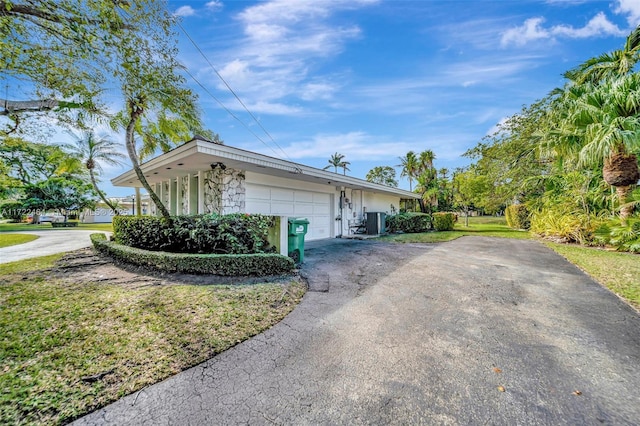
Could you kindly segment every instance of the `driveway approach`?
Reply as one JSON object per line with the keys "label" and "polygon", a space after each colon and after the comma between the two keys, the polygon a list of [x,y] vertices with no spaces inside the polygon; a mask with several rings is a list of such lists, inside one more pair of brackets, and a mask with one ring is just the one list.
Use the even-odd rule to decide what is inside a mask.
{"label": "driveway approach", "polygon": [[39,238],[27,243],[6,247],[0,248],[0,263],[5,263],[70,251],[76,250],[91,246],[90,234],[102,232],[101,231],[81,230],[64,230],[55,229],[51,230],[20,232],[16,233],[37,235]]}
{"label": "driveway approach", "polygon": [[635,311],[552,251],[537,242],[476,237],[467,237],[447,243],[428,245],[395,245],[365,241],[338,241],[308,246],[302,271],[309,278],[310,290],[299,305],[285,320],[269,330],[196,367],[132,395],[77,421],[77,425],[112,425],[327,424],[552,424],[640,424],[640,318]]}

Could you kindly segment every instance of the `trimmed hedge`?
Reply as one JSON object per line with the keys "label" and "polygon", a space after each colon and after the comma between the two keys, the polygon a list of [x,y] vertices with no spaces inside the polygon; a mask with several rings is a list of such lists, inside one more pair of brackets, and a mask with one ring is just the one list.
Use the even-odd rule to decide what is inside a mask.
{"label": "trimmed hedge", "polygon": [[531,220],[530,219],[530,213],[527,207],[523,204],[516,205],[512,205],[508,206],[505,210],[505,216],[507,224],[510,228],[515,229],[523,229],[527,230],[530,229]]}
{"label": "trimmed hedge", "polygon": [[455,213],[447,212],[438,212],[433,214],[433,223],[435,231],[451,231],[454,229],[454,225],[457,220],[457,216]]}
{"label": "trimmed hedge", "polygon": [[391,233],[395,232],[416,233],[426,232],[430,230],[432,225],[432,219],[429,214],[409,212],[406,212],[390,216],[386,218],[386,225],[387,231]]}
{"label": "trimmed hedge", "polygon": [[219,215],[176,216],[171,218],[171,223],[163,218],[146,216],[139,217],[125,216],[118,216],[113,218],[114,241],[120,244],[145,250],[181,253],[243,254],[260,253],[271,253],[276,251],[268,241],[269,229],[274,223],[274,218],[270,216],[241,214]]}
{"label": "trimmed hedge", "polygon": [[101,233],[91,234],[91,241],[98,252],[108,255],[117,260],[134,265],[151,268],[155,270],[174,273],[175,272],[193,274],[206,274],[226,276],[258,276],[279,275],[291,272],[295,267],[295,263],[291,258],[277,254],[269,253],[247,254],[230,255],[226,254],[202,254],[172,253],[144,250],[122,245],[112,241],[107,241],[105,234]]}

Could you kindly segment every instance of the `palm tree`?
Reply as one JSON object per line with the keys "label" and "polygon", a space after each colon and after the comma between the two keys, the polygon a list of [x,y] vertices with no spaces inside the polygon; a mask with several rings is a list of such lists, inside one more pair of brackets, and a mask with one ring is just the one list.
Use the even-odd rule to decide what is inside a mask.
{"label": "palm tree", "polygon": [[575,84],[591,83],[596,84],[609,78],[626,75],[632,72],[634,67],[640,60],[640,24],[630,34],[627,38],[624,48],[592,58],[575,68],[565,73],[564,76]]}
{"label": "palm tree", "polygon": [[561,157],[569,159],[573,158],[579,167],[602,166],[604,180],[614,187],[621,206],[620,217],[623,225],[632,212],[634,207],[627,202],[630,193],[640,178],[638,160],[634,152],[640,149],[640,74],[634,73],[614,78],[608,78],[596,84],[587,83],[569,88],[561,100],[560,117],[555,134],[550,143]]}
{"label": "palm tree", "polygon": [[422,152],[421,151],[419,158],[419,167],[421,172],[428,170],[433,169],[433,163],[436,158],[435,153],[431,150],[426,150]]}
{"label": "palm tree", "polygon": [[413,191],[412,182],[416,175],[418,168],[418,159],[413,151],[409,151],[404,157],[399,157],[401,163],[395,167],[402,167],[400,177],[407,177],[409,181],[410,187],[410,191]]}
{"label": "palm tree", "polygon": [[[345,156],[337,152],[331,156],[329,160],[328,159],[329,164],[322,169],[326,170],[332,167],[334,167],[334,171],[336,174],[339,167],[343,167],[342,164],[345,163],[343,160]],[[347,165],[351,163],[346,162]],[[345,169],[345,174],[346,172],[346,167]]]}
{"label": "palm tree", "polygon": [[79,135],[71,133],[75,140],[75,145],[69,146],[82,160],[89,174],[93,187],[100,197],[103,202],[117,215],[116,207],[106,196],[104,192],[99,189],[96,176],[102,172],[101,163],[112,165],[121,165],[121,159],[127,158],[121,151],[122,147],[111,139],[106,135],[97,136],[91,131],[86,131]]}

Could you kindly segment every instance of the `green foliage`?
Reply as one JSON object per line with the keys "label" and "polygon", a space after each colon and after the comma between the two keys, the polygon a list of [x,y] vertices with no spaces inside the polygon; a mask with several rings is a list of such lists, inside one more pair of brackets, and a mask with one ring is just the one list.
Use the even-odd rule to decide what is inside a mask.
{"label": "green foliage", "polygon": [[65,216],[65,221],[71,212],[79,212],[86,208],[92,208],[96,205],[93,200],[97,195],[93,189],[92,185],[84,182],[83,180],[69,176],[64,177],[54,177],[34,185],[30,185],[25,188],[24,193],[23,206],[27,209],[38,210],[42,212],[50,210],[55,210]]}
{"label": "green foliage", "polygon": [[530,230],[534,233],[543,237],[550,238],[566,242],[585,244],[589,244],[593,241],[594,233],[603,220],[602,218],[592,213],[586,213],[580,210],[569,211],[564,205],[558,205],[553,207],[548,207],[536,212],[531,216],[530,223]]}
{"label": "green foliage", "polygon": [[399,232],[406,233],[417,233],[429,231],[432,225],[432,220],[430,215],[421,213],[406,212],[386,217],[386,227],[388,232],[393,233]]}
{"label": "green foliage", "polygon": [[120,261],[161,271],[195,274],[209,274],[227,276],[263,276],[284,274],[293,271],[295,264],[291,258],[273,253],[239,254],[204,254],[170,253],[144,250],[123,245],[107,240],[104,234],[92,234],[91,239],[94,246],[99,252],[106,254]]}
{"label": "green foliage", "polygon": [[392,187],[398,187],[398,182],[396,179],[396,170],[389,166],[376,166],[367,173],[366,178],[367,181],[384,185]]}
{"label": "green foliage", "polygon": [[455,213],[447,212],[437,212],[432,215],[433,222],[433,226],[436,231],[453,231],[455,223],[457,220],[457,216]]}
{"label": "green foliage", "polygon": [[274,218],[270,216],[241,214],[234,214],[222,216],[214,215],[182,216],[176,216],[169,222],[162,218],[145,216],[141,217],[121,216],[113,218],[114,237],[116,242],[125,245],[153,251],[160,251],[180,253],[207,253],[230,254],[264,253],[274,251],[268,241],[269,229],[274,222]]}
{"label": "green foliage", "polygon": [[603,245],[607,245],[615,247],[619,251],[636,253],[640,253],[640,218],[629,218],[626,225],[622,225],[617,221],[615,222],[611,221],[600,226],[595,233],[595,238],[596,242]]}
{"label": "green foliage", "polygon": [[21,222],[26,215],[27,210],[24,207],[23,202],[13,201],[8,201],[0,204],[0,217],[11,220],[12,222],[17,223]]}
{"label": "green foliage", "polygon": [[521,203],[517,205],[512,205],[508,206],[505,210],[505,216],[507,224],[510,228],[515,229],[529,229],[531,220],[530,217],[530,213],[527,207]]}

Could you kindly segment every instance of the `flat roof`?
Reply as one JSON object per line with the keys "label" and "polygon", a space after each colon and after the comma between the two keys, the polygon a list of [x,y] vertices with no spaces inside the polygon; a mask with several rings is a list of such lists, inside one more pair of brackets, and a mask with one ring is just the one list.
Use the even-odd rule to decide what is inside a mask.
{"label": "flat roof", "polygon": [[[141,168],[148,182],[153,184],[172,179],[176,177],[211,169],[211,164],[222,163],[230,168],[300,181],[346,187],[370,192],[381,193],[412,199],[419,199],[420,195],[410,191],[370,182],[360,179],[308,166],[221,144],[214,143],[199,136],[185,143],[142,164]],[[132,169],[110,180],[114,186],[131,187],[143,187]]]}

